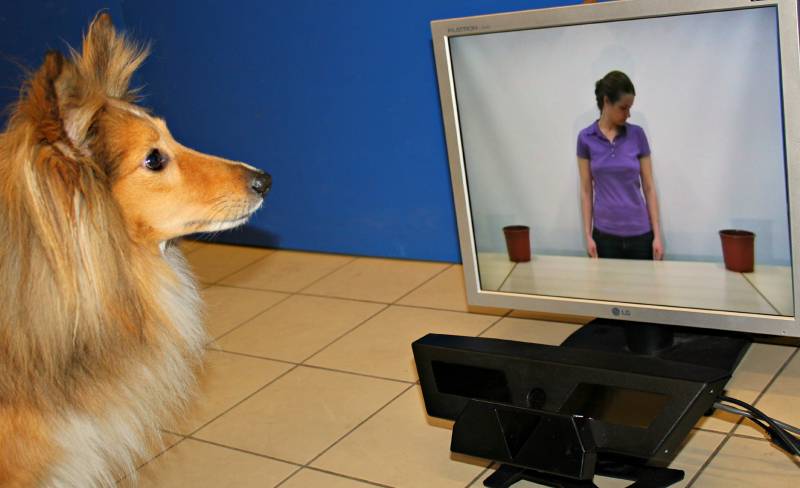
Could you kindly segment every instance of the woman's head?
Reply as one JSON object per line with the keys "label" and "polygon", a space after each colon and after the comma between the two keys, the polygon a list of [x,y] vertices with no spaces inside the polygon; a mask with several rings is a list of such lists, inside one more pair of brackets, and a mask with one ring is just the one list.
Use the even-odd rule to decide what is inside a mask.
{"label": "woman's head", "polygon": [[598,107],[602,114],[605,109],[612,118],[620,125],[628,118],[630,108],[633,103],[633,99],[635,95],[635,90],[633,84],[627,75],[620,71],[611,71],[595,83],[595,94]]}

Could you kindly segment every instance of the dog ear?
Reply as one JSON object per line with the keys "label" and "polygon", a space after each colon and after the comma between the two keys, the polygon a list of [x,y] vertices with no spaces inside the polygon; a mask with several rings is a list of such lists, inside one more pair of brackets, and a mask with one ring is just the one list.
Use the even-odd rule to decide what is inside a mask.
{"label": "dog ear", "polygon": [[136,98],[136,90],[130,90],[130,82],[134,73],[146,58],[149,52],[149,46],[140,46],[128,40],[124,34],[117,33],[107,12],[99,12],[92,22],[83,41],[82,52],[79,56],[73,52],[73,56],[82,76],[106,96],[133,102]]}
{"label": "dog ear", "polygon": [[34,74],[26,86],[19,104],[19,111],[25,113],[35,124],[40,133],[40,139],[52,144],[61,141],[69,143],[61,146],[63,152],[70,153],[76,150],[84,155],[88,154],[87,144],[96,114],[101,110],[107,98],[114,98],[133,103],[137,97],[137,91],[130,88],[131,77],[147,56],[149,48],[132,43],[122,34],[116,33],[109,14],[102,12],[95,17],[83,41],[82,52],[71,49],[71,59],[66,59],[59,53],[54,51],[47,54],[44,63]]}
{"label": "dog ear", "polygon": [[136,101],[138,91],[130,88],[131,77],[147,56],[149,49],[131,42],[122,34],[117,33],[107,12],[101,12],[93,20],[83,40],[81,53],[71,48],[71,59],[54,82],[63,128],[73,147],[84,154],[88,154],[87,143],[96,114],[101,110],[107,98],[114,98],[129,102]]}
{"label": "dog ear", "polygon": [[58,51],[51,51],[46,54],[43,64],[33,75],[24,87],[22,96],[19,105],[19,111],[27,116],[36,126],[40,139],[53,143],[64,138],[63,128],[56,85],[58,79],[70,63]]}

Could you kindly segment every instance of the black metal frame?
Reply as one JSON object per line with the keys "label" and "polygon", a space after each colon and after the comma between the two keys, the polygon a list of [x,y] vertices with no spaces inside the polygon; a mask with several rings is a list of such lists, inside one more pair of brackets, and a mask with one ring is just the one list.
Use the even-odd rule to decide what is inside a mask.
{"label": "black metal frame", "polygon": [[637,487],[668,486],[682,479],[683,472],[664,468],[674,457],[687,434],[703,414],[709,412],[751,341],[745,336],[682,329],[673,333],[662,326],[635,325],[600,320],[583,327],[559,347],[496,339],[430,334],[414,342],[412,346],[428,415],[455,420],[450,450],[501,462],[504,466],[484,483],[491,487],[506,487],[523,478],[552,486],[589,487],[595,473],[634,480]]}

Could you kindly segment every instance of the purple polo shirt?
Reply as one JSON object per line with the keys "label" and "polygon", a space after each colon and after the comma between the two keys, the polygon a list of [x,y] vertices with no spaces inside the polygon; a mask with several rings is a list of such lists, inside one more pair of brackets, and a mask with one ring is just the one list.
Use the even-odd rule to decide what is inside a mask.
{"label": "purple polo shirt", "polygon": [[579,133],[577,143],[577,157],[589,160],[594,187],[593,218],[593,227],[602,232],[623,237],[636,236],[649,232],[652,228],[641,186],[641,171],[639,158],[650,155],[650,150],[646,136],[642,128],[636,125],[626,123],[620,130],[614,141],[609,141],[599,128],[597,120]]}

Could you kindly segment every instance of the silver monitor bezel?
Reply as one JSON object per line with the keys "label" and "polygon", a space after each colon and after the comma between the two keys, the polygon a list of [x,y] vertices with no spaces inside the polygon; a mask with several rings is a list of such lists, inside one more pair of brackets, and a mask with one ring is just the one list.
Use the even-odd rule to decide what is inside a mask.
{"label": "silver monitor bezel", "polygon": [[[440,20],[431,22],[435,60],[457,221],[468,303],[473,305],[562,314],[719,329],[760,334],[800,337],[800,322],[796,311],[794,317],[621,302],[512,293],[480,289],[477,256],[474,241],[468,191],[449,51],[449,39],[453,37],[488,33],[665,16],[672,15],[769,6],[777,6],[784,119],[784,128],[800,127],[800,50],[798,46],[798,14],[796,2],[789,0],[619,0],[608,2]],[[800,129],[793,132],[786,129],[785,137],[791,241],[798,242],[800,210]],[[800,283],[800,268],[792,251],[792,283]],[[795,310],[800,302],[800,287],[793,286]]]}

